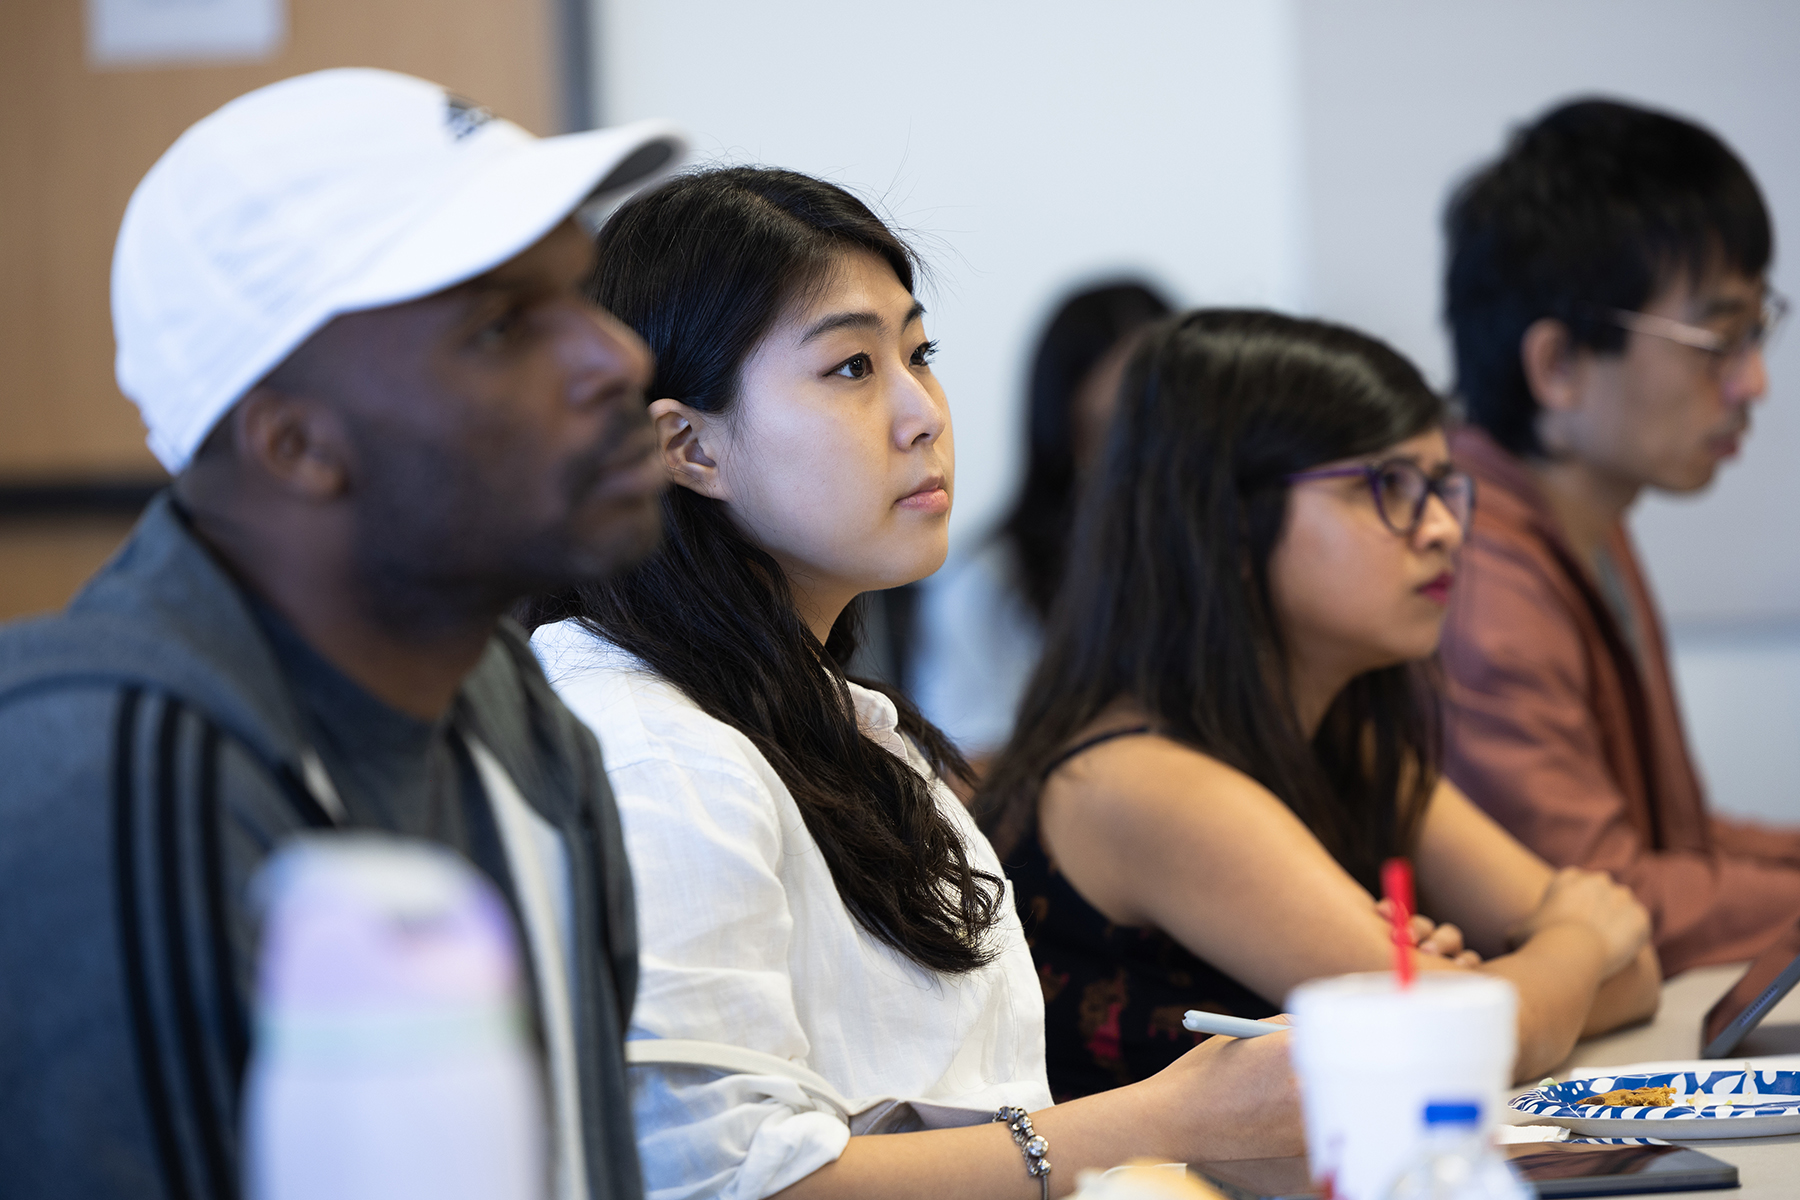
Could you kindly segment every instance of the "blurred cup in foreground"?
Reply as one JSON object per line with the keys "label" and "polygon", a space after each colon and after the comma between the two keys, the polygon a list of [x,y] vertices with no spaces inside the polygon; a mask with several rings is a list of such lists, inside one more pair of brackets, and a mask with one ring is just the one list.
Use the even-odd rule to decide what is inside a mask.
{"label": "blurred cup in foreground", "polygon": [[251,1200],[542,1200],[546,1192],[547,1130],[540,1070],[527,1042],[520,992],[520,964],[510,915],[493,885],[460,857],[440,847],[374,833],[303,836],[273,857],[254,884],[263,913],[255,1038],[247,1075],[244,1119],[245,1189]]}
{"label": "blurred cup in foreground", "polygon": [[1286,1005],[1294,1020],[1292,1060],[1300,1084],[1312,1175],[1328,1195],[1343,1200],[1382,1200],[1423,1145],[1425,1108],[1434,1104],[1473,1104],[1479,1107],[1481,1133],[1490,1135],[1506,1094],[1516,1054],[1517,993],[1508,981],[1472,973],[1428,973],[1402,989],[1391,972],[1347,975],[1305,984],[1291,992]]}

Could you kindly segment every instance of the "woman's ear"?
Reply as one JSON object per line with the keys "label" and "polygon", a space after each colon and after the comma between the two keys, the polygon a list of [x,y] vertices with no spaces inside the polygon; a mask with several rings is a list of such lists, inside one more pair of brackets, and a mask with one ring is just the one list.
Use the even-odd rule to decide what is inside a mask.
{"label": "woman's ear", "polygon": [[717,462],[706,443],[710,427],[707,415],[671,398],[662,398],[652,402],[648,408],[656,433],[660,453],[672,481],[703,496],[719,500],[729,499]]}

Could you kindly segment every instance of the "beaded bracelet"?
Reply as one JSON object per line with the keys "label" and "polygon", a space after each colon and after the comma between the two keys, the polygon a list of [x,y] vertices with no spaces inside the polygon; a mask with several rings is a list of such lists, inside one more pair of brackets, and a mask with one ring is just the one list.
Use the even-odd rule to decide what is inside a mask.
{"label": "beaded bracelet", "polygon": [[1045,1157],[1048,1150],[1048,1140],[1036,1133],[1029,1115],[1022,1109],[1010,1106],[999,1108],[991,1120],[1007,1125],[1015,1142],[1024,1154],[1028,1175],[1039,1180],[1042,1200],[1048,1200],[1048,1178],[1053,1166]]}

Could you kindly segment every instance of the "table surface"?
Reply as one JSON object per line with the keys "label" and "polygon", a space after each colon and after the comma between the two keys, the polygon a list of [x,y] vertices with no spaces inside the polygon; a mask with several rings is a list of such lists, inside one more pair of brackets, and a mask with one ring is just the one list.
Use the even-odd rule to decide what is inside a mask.
{"label": "table surface", "polygon": [[[1739,979],[1748,964],[1694,969],[1665,983],[1659,1015],[1647,1024],[1585,1041],[1553,1074],[1561,1080],[1574,1067],[1624,1066],[1637,1063],[1697,1059],[1700,1047],[1700,1027],[1706,1011]],[[1796,1200],[1800,1195],[1800,1135],[1781,1137],[1710,1140],[1684,1143],[1738,1167],[1742,1189],[1719,1194],[1732,1200]],[[1800,1069],[1800,991],[1799,987],[1774,1008],[1733,1057],[1720,1065],[1735,1065],[1748,1055],[1763,1068]],[[1519,1113],[1519,1124],[1532,1120]]]}

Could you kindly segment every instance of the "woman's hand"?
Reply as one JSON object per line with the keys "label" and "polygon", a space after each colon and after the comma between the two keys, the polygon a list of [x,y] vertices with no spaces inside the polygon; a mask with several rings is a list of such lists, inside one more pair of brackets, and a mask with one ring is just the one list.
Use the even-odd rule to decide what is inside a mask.
{"label": "woman's hand", "polygon": [[[1184,1131],[1180,1153],[1186,1161],[1290,1156],[1304,1153],[1305,1145],[1298,1089],[1288,1058],[1290,1034],[1271,1034],[1245,1040],[1216,1035],[1205,1040],[1143,1085],[1162,1091],[1159,1103]],[[1291,1020],[1283,1014],[1270,1019],[1288,1025]]]}
{"label": "woman's hand", "polygon": [[1599,937],[1605,956],[1600,978],[1609,979],[1634,961],[1651,936],[1649,914],[1626,887],[1613,881],[1608,874],[1570,867],[1555,872],[1537,908],[1509,936],[1509,944],[1520,947],[1541,930],[1560,923],[1584,925]]}
{"label": "woman's hand", "polygon": [[[1422,914],[1415,913],[1410,919],[1409,930],[1413,946],[1422,953],[1434,955],[1460,967],[1474,967],[1481,964],[1481,956],[1473,950],[1466,948],[1462,932],[1457,926],[1447,923],[1439,924]],[[1385,898],[1377,902],[1376,909],[1383,922],[1391,924],[1393,908],[1392,902]]]}

